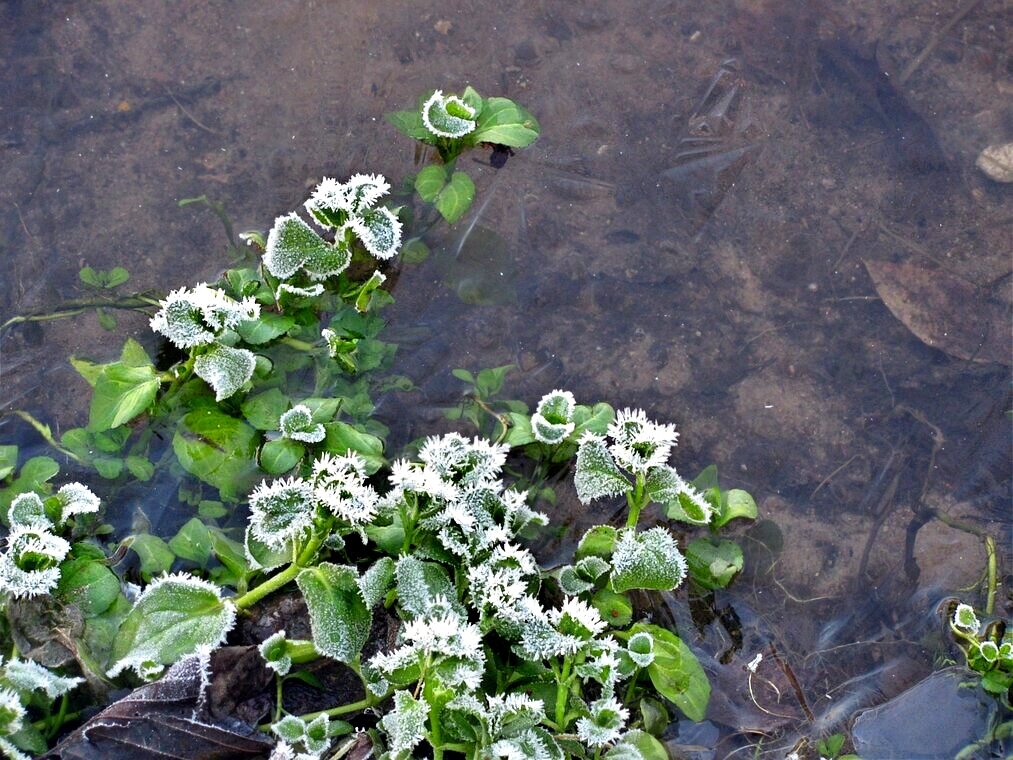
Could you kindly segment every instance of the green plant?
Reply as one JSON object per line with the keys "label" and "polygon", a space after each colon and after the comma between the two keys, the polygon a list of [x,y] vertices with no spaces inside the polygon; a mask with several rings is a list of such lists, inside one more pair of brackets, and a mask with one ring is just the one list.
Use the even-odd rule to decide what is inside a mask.
{"label": "green plant", "polygon": [[[685,555],[668,523],[641,528],[643,510],[654,501],[671,521],[718,530],[734,517],[755,517],[755,505],[745,492],[719,490],[713,471],[689,484],[667,463],[677,436],[673,426],[650,421],[644,411],[578,404],[567,390],[552,391],[529,414],[526,403],[499,399],[509,366],[456,375],[471,386],[453,415],[485,433],[471,439],[457,433],[424,439],[415,458],[390,461],[384,455],[385,428],[372,415],[371,391],[404,383],[382,375],[397,347],[382,340],[381,309],[392,301],[377,264],[395,256],[404,236],[400,210],[379,204],[391,188],[380,175],[356,174],[345,182],[324,178],[299,213],[280,216],[267,234],[245,233],[239,237],[263,253],[261,263],[228,269],[216,283],[178,288],[156,302],[150,326],[171,344],[173,358],[159,366],[132,340],[113,362],[71,361],[92,390],[87,425],[60,434],[25,412],[19,414],[60,453],[119,485],[168,472],[177,479],[179,500],[198,512],[167,539],[150,533],[142,519],[118,544],[104,545],[98,498],[84,485],[49,486],[60,466],[47,456],[18,463],[18,447],[0,446],[0,505],[11,528],[0,566],[8,633],[32,615],[50,614],[57,628],[79,622],[67,641],[84,679],[39,673],[13,656],[0,675],[0,751],[17,758],[21,750],[39,752],[65,722],[76,719],[67,691],[84,681],[99,700],[114,683],[157,678],[173,662],[206,656],[271,593],[299,590],[309,612],[312,640],[290,640],[280,630],[260,643],[259,652],[276,675],[276,710],[268,729],[280,739],[275,757],[318,757],[352,727],[338,718],[382,709],[374,737],[389,758],[406,758],[425,742],[433,757],[665,758],[658,736],[669,720],[665,699],[691,720],[703,720],[711,687],[691,648],[675,633],[643,620],[632,593],[672,592],[690,576],[709,589],[728,584],[742,559],[716,537],[688,543]],[[402,130],[435,147],[448,173],[463,150],[485,142],[522,148],[538,137],[537,121],[502,97],[483,99],[469,87],[460,98],[433,93],[416,110],[391,117]],[[564,567],[542,568],[523,541],[550,521],[535,507],[548,479],[567,475],[575,459],[574,485],[580,501],[626,500],[623,526],[599,525],[587,530]],[[285,684],[305,676],[297,667],[323,656],[341,662],[362,679],[363,698],[308,716],[283,714]],[[373,617],[392,615],[402,624],[395,645],[363,658]],[[432,198],[447,221],[460,217],[461,204],[443,186]],[[136,556],[135,586],[109,568],[129,552]],[[57,697],[61,704],[27,729],[26,710],[45,709]],[[123,276],[93,274],[95,283],[109,285]],[[233,507],[248,502],[248,520]]]}
{"label": "green plant", "polygon": [[995,620],[986,625],[982,625],[973,607],[960,602],[953,609],[949,621],[950,630],[964,655],[967,666],[979,675],[982,687],[1002,702],[1007,709],[1011,708],[1011,689],[1013,685],[1013,633],[1003,620]]}

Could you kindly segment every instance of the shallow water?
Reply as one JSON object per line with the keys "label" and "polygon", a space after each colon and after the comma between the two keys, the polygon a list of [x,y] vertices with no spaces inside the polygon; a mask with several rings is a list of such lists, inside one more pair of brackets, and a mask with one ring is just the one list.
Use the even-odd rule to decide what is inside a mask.
{"label": "shallow water", "polygon": [[[11,2],[0,7],[0,253],[0,322],[82,297],[77,269],[127,266],[130,289],[162,291],[215,276],[229,264],[222,224],[207,208],[175,202],[203,194],[224,205],[235,230],[264,227],[300,202],[319,178],[372,170],[397,178],[413,170],[413,147],[381,118],[433,86],[514,97],[539,117],[543,137],[499,170],[475,162],[467,167],[479,186],[475,210],[440,241],[446,253],[398,270],[389,333],[404,337],[394,370],[410,376],[421,390],[379,399],[378,416],[392,428],[391,448],[448,426],[441,413],[463,390],[448,370],[516,364],[505,394],[532,403],[554,386],[572,389],[580,401],[639,406],[682,430],[675,465],[689,475],[717,462],[724,482],[755,494],[764,523],[737,529],[747,553],[746,573],[709,603],[678,594],[664,611],[704,658],[716,689],[706,727],[676,726],[672,747],[721,758],[759,743],[770,757],[783,756],[799,739],[843,730],[858,710],[887,700],[924,678],[947,648],[937,606],[955,595],[978,602],[985,555],[979,532],[996,536],[1003,573],[1010,569],[1010,357],[981,352],[997,333],[1010,345],[1011,190],[986,178],[973,164],[980,149],[1013,133],[1008,17],[1000,0],[982,1],[944,33],[913,74],[902,74],[952,16],[951,2],[667,2],[579,4],[249,2],[245,3]],[[82,382],[66,363],[68,354],[111,358],[127,334],[156,349],[144,316],[122,311],[115,337],[103,331],[93,315],[15,326],[0,335],[0,405],[33,413],[60,431],[83,421]],[[928,346],[887,306],[865,263],[909,264],[930,287],[932,313],[949,340]],[[175,495],[147,491],[123,497],[124,523],[141,511],[157,523]],[[763,676],[782,690],[750,694],[744,665],[759,651],[765,655]],[[0,437],[43,450],[36,434],[14,417],[4,416]],[[592,520],[569,493],[552,516],[577,531]],[[925,510],[942,511],[973,529],[954,530]],[[1009,594],[1001,593],[999,613],[1009,619]]]}

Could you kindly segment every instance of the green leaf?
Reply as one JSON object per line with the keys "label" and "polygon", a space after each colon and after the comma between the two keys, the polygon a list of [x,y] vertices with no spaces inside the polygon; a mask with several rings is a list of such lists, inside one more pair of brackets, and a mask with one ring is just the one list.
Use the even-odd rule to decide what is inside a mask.
{"label": "green leaf", "polygon": [[127,338],[121,351],[120,363],[130,367],[144,367],[152,365],[152,361],[142,346],[135,339]]}
{"label": "green leaf", "polygon": [[426,260],[430,254],[429,248],[420,238],[413,238],[405,243],[401,249],[401,260],[407,264],[419,264]]}
{"label": "green leaf", "polygon": [[0,518],[6,523],[8,510],[14,497],[22,493],[41,490],[46,482],[55,476],[59,471],[59,465],[51,457],[33,457],[24,463],[17,477],[5,488],[0,489]]}
{"label": "green leaf", "polygon": [[255,460],[258,435],[253,428],[241,421],[213,409],[199,409],[186,414],[182,419],[173,438],[173,449],[180,463],[186,471],[218,489],[223,500],[236,502],[241,494],[245,495],[249,490],[257,470]]}
{"label": "green leaf", "polygon": [[215,399],[219,402],[230,397],[240,390],[251,378],[256,367],[256,357],[251,351],[218,344],[214,344],[208,352],[196,357],[193,368],[195,374],[207,382],[215,391]]}
{"label": "green leaf", "polygon": [[437,209],[448,224],[454,224],[470,207],[473,201],[475,193],[475,185],[468,175],[459,171],[453,173],[449,182],[440,192],[435,203]]}
{"label": "green leaf", "polygon": [[74,369],[85,379],[88,384],[94,388],[102,371],[106,365],[98,364],[87,360],[81,359],[71,356],[69,360]]}
{"label": "green leaf", "polygon": [[4,480],[10,476],[16,468],[19,448],[17,445],[0,445],[0,480]]}
{"label": "green leaf", "polygon": [[240,323],[236,328],[236,332],[240,335],[245,342],[251,345],[260,345],[275,339],[287,333],[296,323],[296,319],[291,316],[278,314],[271,312],[263,312],[258,319]]}
{"label": "green leaf", "polygon": [[107,273],[105,287],[110,288],[114,288],[126,282],[130,276],[128,270],[120,266],[116,266]]}
{"label": "green leaf", "polygon": [[633,608],[628,598],[623,594],[612,591],[606,588],[596,592],[591,599],[591,603],[598,611],[603,619],[613,627],[623,627],[629,624],[632,619]]}
{"label": "green leaf", "polygon": [[641,589],[665,591],[676,588],[686,576],[686,562],[678,548],[676,541],[666,528],[658,527],[638,534],[634,528],[621,530],[612,555],[613,573],[611,579],[612,589],[619,593],[634,589]]}
{"label": "green leaf", "polygon": [[[669,760],[669,754],[662,742],[650,733],[639,730],[631,730],[624,734],[617,749],[624,745],[629,745],[635,748],[643,760]],[[612,750],[603,757],[610,758]]]}
{"label": "green leaf", "polygon": [[385,464],[385,460],[383,456],[383,442],[380,438],[361,431],[351,425],[338,421],[324,424],[326,436],[320,446],[323,450],[340,455],[345,455],[349,450],[357,453],[366,460],[368,474],[372,474]]}
{"label": "green leaf", "polygon": [[645,697],[640,700],[639,705],[644,727],[647,732],[655,736],[660,736],[667,728],[671,722],[671,719],[664,703],[652,697]]}
{"label": "green leaf", "polygon": [[294,468],[302,458],[305,453],[305,447],[296,441],[286,438],[265,442],[260,453],[260,467],[269,474],[277,476],[288,472]]}
{"label": "green leaf", "polygon": [[95,433],[123,425],[144,412],[155,400],[160,383],[153,366],[133,367],[117,362],[105,366],[97,378],[91,405],[88,429]]}
{"label": "green leaf", "polygon": [[716,465],[711,464],[698,474],[698,475],[691,483],[696,489],[702,492],[706,492],[711,489],[719,487],[718,472]]}
{"label": "green leaf", "polygon": [[214,647],[222,642],[235,623],[236,612],[233,603],[221,598],[219,589],[210,583],[184,574],[179,574],[159,579],[151,583],[140,596],[122,625],[114,643],[108,675],[113,678],[126,668],[134,668],[140,675],[151,677],[156,667],[173,663],[203,647]]}
{"label": "green leaf", "polygon": [[447,177],[445,167],[438,165],[429,165],[422,169],[416,177],[414,185],[415,189],[423,201],[430,203],[435,200],[446,183]]}
{"label": "green leaf", "polygon": [[516,365],[512,364],[491,368],[487,368],[480,371],[477,376],[475,382],[476,388],[480,396],[487,399],[498,394],[502,388],[506,376],[511,370],[516,369]]}
{"label": "green leaf", "polygon": [[116,330],[118,323],[115,315],[101,308],[96,308],[96,314],[100,327],[109,332]]}
{"label": "green leaf", "polygon": [[[403,555],[397,562],[395,573],[398,598],[403,609],[413,617],[425,615],[431,607],[433,599],[438,596],[445,596],[455,608],[460,608],[457,598],[455,587],[444,567],[438,563],[422,561],[411,555]],[[463,607],[460,612],[464,614]]]}
{"label": "green leaf", "polygon": [[690,719],[697,722],[704,720],[710,695],[710,686],[706,674],[693,653],[686,644],[673,633],[656,625],[639,623],[630,629],[631,634],[643,631],[650,633],[654,640],[655,659],[647,669],[651,681],[657,691],[672,702]]}
{"label": "green leaf", "polygon": [[60,579],[57,586],[56,593],[65,603],[75,605],[86,618],[102,614],[115,602],[120,593],[120,581],[104,562],[88,557],[69,559],[60,565]]}
{"label": "green leaf", "polygon": [[577,453],[574,483],[579,500],[585,505],[599,498],[624,494],[631,488],[631,484],[616,464],[603,439],[591,437],[586,439],[581,443]]}
{"label": "green leaf", "polygon": [[154,466],[146,457],[135,455],[130,455],[124,460],[127,468],[134,477],[143,482],[150,480],[154,473]]}
{"label": "green leaf", "polygon": [[585,557],[592,556],[607,558],[611,557],[618,537],[618,531],[614,527],[606,525],[598,525],[588,530],[581,539],[575,553],[575,560],[579,560]]}
{"label": "green leaf", "polygon": [[257,429],[267,431],[279,430],[279,418],[289,407],[290,403],[288,397],[278,388],[271,389],[247,398],[241,405],[242,412],[247,421]]}
{"label": "green leaf", "polygon": [[452,376],[474,386],[476,381],[474,375],[466,369],[458,368],[451,371]]}
{"label": "green leaf", "polygon": [[212,540],[207,526],[198,518],[193,518],[182,526],[175,536],[168,542],[168,546],[175,555],[181,558],[195,563],[202,567],[209,561],[212,549]]}
{"label": "green leaf", "polygon": [[325,562],[300,572],[296,581],[306,601],[310,617],[314,646],[321,653],[346,664],[356,660],[367,639],[373,616],[363,599],[358,586],[358,574],[355,568]]}
{"label": "green leaf", "polygon": [[130,547],[138,556],[140,560],[140,572],[143,578],[147,580],[170,570],[175,559],[175,555],[163,539],[147,533],[134,535]]}
{"label": "green leaf", "polygon": [[714,541],[708,538],[700,538],[689,543],[686,554],[690,574],[697,583],[708,589],[725,588],[742,568],[744,562],[742,550],[735,542],[727,540]]}
{"label": "green leaf", "polygon": [[500,97],[491,97],[486,99],[482,110],[478,117],[475,131],[468,135],[468,140],[473,144],[485,142],[517,148],[527,147],[539,137],[540,127],[534,116],[511,100]]}
{"label": "green leaf", "polygon": [[518,447],[527,445],[535,441],[531,426],[530,417],[526,414],[514,412],[510,412],[506,415],[510,424],[507,435],[503,441],[512,447]]}
{"label": "green leaf", "polygon": [[219,519],[226,516],[229,511],[221,501],[215,500],[200,500],[198,504],[198,515],[206,520],[210,520]]}
{"label": "green leaf", "polygon": [[[213,554],[231,576],[229,579],[219,577],[215,580],[221,585],[230,585],[234,586],[251,571],[242,544],[230,538],[219,528],[212,526],[208,528]],[[226,580],[232,581],[226,584]]]}
{"label": "green leaf", "polygon": [[111,457],[95,457],[91,462],[100,476],[107,479],[116,479],[122,473],[124,462],[122,459]]}
{"label": "green leaf", "polygon": [[747,492],[739,489],[731,489],[722,495],[720,512],[714,517],[713,522],[715,528],[720,528],[731,520],[736,518],[757,519],[758,511],[754,498]]}
{"label": "green leaf", "polygon": [[88,265],[79,271],[79,279],[84,283],[93,287],[99,288],[104,287],[104,282],[99,276],[97,271]]}
{"label": "green leaf", "polygon": [[829,758],[835,758],[840,752],[845,742],[846,738],[843,733],[836,733],[819,741],[817,745],[817,749],[820,755]]}
{"label": "green leaf", "polygon": [[422,121],[420,113],[417,109],[412,111],[399,111],[386,114],[386,120],[401,132],[410,138],[417,140],[425,140],[431,136]]}
{"label": "green leaf", "polygon": [[292,561],[293,553],[290,542],[284,549],[278,550],[273,549],[253,535],[251,528],[247,527],[245,535],[245,555],[254,563],[257,568],[266,572],[286,564]]}
{"label": "green leaf", "polygon": [[381,601],[393,584],[395,567],[394,560],[389,556],[380,558],[374,562],[358,580],[358,585],[363,599],[368,608],[372,608]]}

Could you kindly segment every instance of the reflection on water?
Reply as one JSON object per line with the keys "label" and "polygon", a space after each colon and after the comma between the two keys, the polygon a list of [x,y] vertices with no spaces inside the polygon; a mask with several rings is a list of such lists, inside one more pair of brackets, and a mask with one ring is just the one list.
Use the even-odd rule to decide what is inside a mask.
{"label": "reflection on water", "polygon": [[[213,276],[228,264],[219,221],[196,206],[177,208],[176,200],[205,194],[226,206],[236,228],[261,227],[296,203],[319,177],[369,170],[400,178],[413,167],[413,148],[380,119],[427,88],[464,85],[519,99],[540,117],[544,138],[501,168],[469,166],[479,185],[477,208],[452,231],[430,241],[438,254],[398,272],[390,334],[407,336],[394,370],[412,377],[420,391],[381,399],[377,408],[396,446],[433,429],[461,389],[448,370],[518,363],[507,392],[528,402],[563,384],[583,400],[644,406],[652,417],[677,420],[683,432],[676,464],[689,475],[716,461],[726,482],[754,492],[765,521],[742,531],[748,570],[730,589],[704,601],[677,595],[658,616],[675,620],[706,663],[716,691],[707,725],[673,727],[672,746],[696,757],[724,756],[758,743],[780,757],[800,739],[843,729],[856,711],[897,695],[927,675],[945,645],[936,605],[978,582],[986,561],[979,533],[998,535],[1003,571],[1010,567],[1009,367],[921,342],[918,330],[885,306],[863,263],[907,264],[966,282],[983,302],[942,302],[941,320],[979,311],[1009,316],[1010,193],[973,167],[978,151],[1009,134],[1002,2],[981,2],[952,27],[920,3],[668,2],[610,4],[419,2],[401,6],[313,2],[159,5],[112,1],[101,4],[7,2],[0,9],[0,149],[5,179],[0,187],[1,321],[81,297],[78,268],[128,266],[133,287],[163,289]],[[80,381],[63,361],[71,353],[106,360],[127,333],[156,348],[143,316],[124,313],[113,341],[90,315],[5,329],[0,347],[3,410],[25,409],[63,430],[81,422]],[[31,429],[9,416],[0,420],[0,436],[42,450]],[[157,517],[175,495],[149,492],[123,501]],[[565,492],[556,517],[576,531],[591,520]],[[894,74],[932,42],[934,48],[902,84]],[[765,658],[751,685],[745,666],[758,652]]]}

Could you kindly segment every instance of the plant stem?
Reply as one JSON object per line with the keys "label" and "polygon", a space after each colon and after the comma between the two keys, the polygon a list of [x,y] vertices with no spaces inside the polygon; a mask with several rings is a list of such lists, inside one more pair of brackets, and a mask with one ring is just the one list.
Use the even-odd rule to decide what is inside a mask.
{"label": "plant stem", "polygon": [[570,657],[565,657],[561,673],[557,681],[557,689],[555,709],[555,721],[557,730],[561,732],[565,730],[565,726],[567,699],[569,694],[569,685],[572,662]]}
{"label": "plant stem", "polygon": [[314,534],[306,546],[292,564],[284,570],[242,595],[234,599],[233,602],[238,610],[243,610],[253,605],[269,594],[279,589],[294,579],[312,557],[323,541],[323,536]]}
{"label": "plant stem", "polygon": [[285,337],[279,342],[301,351],[312,351],[314,348],[313,344],[304,341],[289,337]]}
{"label": "plant stem", "polygon": [[987,564],[987,594],[986,607],[985,611],[987,615],[992,615],[994,611],[995,600],[997,589],[997,562],[995,542],[991,536],[986,536],[985,541],[986,552],[988,557]]}
{"label": "plant stem", "polygon": [[276,688],[276,706],[275,708],[273,722],[279,722],[282,716],[283,702],[283,678],[277,673],[275,674]]}
{"label": "plant stem", "polygon": [[644,491],[645,487],[645,477],[642,473],[638,473],[636,477],[636,484],[632,493],[627,492],[627,498],[629,510],[626,525],[627,528],[632,528],[636,526],[638,522],[640,513],[646,503]]}

